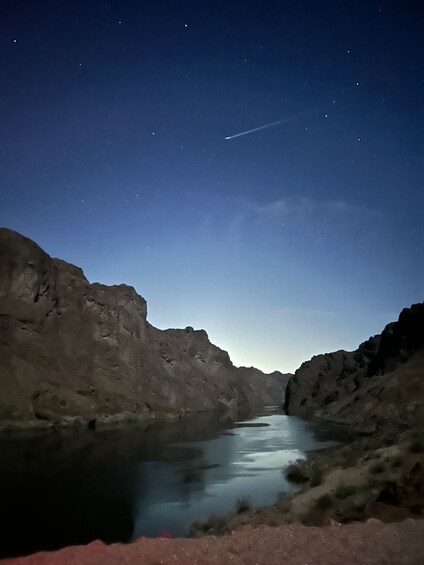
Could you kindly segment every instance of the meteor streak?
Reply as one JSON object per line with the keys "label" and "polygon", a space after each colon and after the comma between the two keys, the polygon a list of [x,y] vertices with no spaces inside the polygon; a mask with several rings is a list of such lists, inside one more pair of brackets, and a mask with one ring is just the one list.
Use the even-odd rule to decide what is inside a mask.
{"label": "meteor streak", "polygon": [[229,140],[265,129],[271,127],[282,124],[308,114],[316,113],[319,110],[315,109],[314,110],[303,112],[290,117],[283,118],[279,120],[248,130],[232,135],[225,137],[225,140]]}
{"label": "meteor streak", "polygon": [[281,124],[290,120],[294,118],[284,118],[255,128],[235,134],[236,135],[227,136],[226,135],[225,140],[229,140],[258,131],[264,129],[277,125]]}

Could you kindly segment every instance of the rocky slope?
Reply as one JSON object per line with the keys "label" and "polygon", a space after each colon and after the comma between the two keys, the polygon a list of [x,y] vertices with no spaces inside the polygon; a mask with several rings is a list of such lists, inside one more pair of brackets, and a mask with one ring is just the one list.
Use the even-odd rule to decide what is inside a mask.
{"label": "rocky slope", "polygon": [[238,400],[239,409],[244,412],[260,409],[261,406],[279,404],[276,400],[278,400],[282,385],[284,392],[290,378],[294,375],[290,374],[283,374],[277,371],[266,375],[261,371],[253,367],[241,367],[236,369],[236,380],[239,393]]}
{"label": "rocky slope", "polygon": [[381,335],[374,336],[362,344],[353,352],[339,351],[314,357],[299,368],[287,385],[285,408],[287,413],[307,417],[315,417],[351,425],[365,432],[372,432],[394,425],[403,430],[423,422],[424,402],[424,303],[418,303],[402,311],[397,322],[387,325]]}
{"label": "rocky slope", "polygon": [[89,283],[80,268],[58,259],[53,259],[31,240],[11,230],[2,228],[0,234],[0,418],[2,427],[43,426],[56,422],[67,423],[80,421],[98,423],[130,418],[174,417],[190,412],[214,409],[237,410],[250,402],[253,389],[255,404],[282,404],[284,396],[284,377],[277,374],[269,376],[256,372],[245,379],[242,372],[233,366],[228,353],[211,344],[205,331],[191,328],[160,330],[147,323],[147,303],[132,287],[124,285],[110,286]]}

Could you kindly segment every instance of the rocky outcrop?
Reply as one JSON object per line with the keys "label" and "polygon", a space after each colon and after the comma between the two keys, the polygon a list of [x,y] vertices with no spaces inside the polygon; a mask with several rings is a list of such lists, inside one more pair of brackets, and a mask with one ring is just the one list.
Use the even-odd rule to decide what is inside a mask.
{"label": "rocky outcrop", "polygon": [[[221,409],[237,411],[240,402],[250,395],[244,393],[243,381],[226,352],[211,344],[205,331],[191,328],[160,330],[148,323],[146,301],[131,287],[126,285],[108,286],[96,283],[90,284],[79,267],[51,257],[32,241],[13,231],[3,228],[0,232],[0,419],[2,426],[45,426],[53,422],[68,423],[82,421],[95,424],[129,418],[174,417],[190,412]],[[262,375],[264,385],[271,379],[272,387],[265,387],[264,403],[270,400],[268,392],[273,389],[272,404],[283,402],[284,390],[275,386],[275,378]],[[260,394],[262,384],[255,391]]]}
{"label": "rocky outcrop", "polygon": [[299,368],[288,384],[286,394],[285,409],[287,413],[307,417],[315,417],[351,425],[363,431],[372,431],[393,425],[401,428],[407,428],[415,424],[423,417],[424,383],[424,303],[418,303],[402,311],[397,322],[387,325],[381,335],[374,336],[362,344],[353,352],[339,351],[314,357]]}
{"label": "rocky outcrop", "polygon": [[239,393],[239,402],[238,400],[239,409],[245,412],[258,409],[262,406],[267,405],[280,404],[279,400],[281,391],[285,389],[292,374],[283,374],[277,371],[265,375],[259,370],[253,367],[241,367],[236,369],[236,380]]}

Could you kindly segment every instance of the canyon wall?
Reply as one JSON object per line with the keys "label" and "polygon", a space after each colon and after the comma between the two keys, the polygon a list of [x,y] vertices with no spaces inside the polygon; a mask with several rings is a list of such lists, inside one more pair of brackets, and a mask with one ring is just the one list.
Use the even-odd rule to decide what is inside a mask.
{"label": "canyon wall", "polygon": [[253,399],[255,406],[271,403],[283,405],[285,379],[277,373],[270,376],[257,372],[244,380],[241,371],[234,367],[227,353],[211,343],[205,331],[191,328],[159,330],[147,322],[147,302],[132,287],[125,285],[108,286],[88,281],[80,268],[58,259],[53,259],[31,240],[9,229],[0,228],[0,421],[3,427],[45,426],[54,423],[90,422],[95,424],[123,419],[170,418],[197,411],[218,410],[231,411],[235,414]]}
{"label": "canyon wall", "polygon": [[361,344],[357,350],[352,352],[342,351],[315,356],[310,361],[303,363],[288,383],[286,394],[285,409],[287,413],[309,418],[313,417],[351,425],[360,430],[370,432],[390,427],[392,425],[406,429],[424,422],[424,303],[419,303],[403,310],[396,322],[388,324],[381,334],[373,337]]}

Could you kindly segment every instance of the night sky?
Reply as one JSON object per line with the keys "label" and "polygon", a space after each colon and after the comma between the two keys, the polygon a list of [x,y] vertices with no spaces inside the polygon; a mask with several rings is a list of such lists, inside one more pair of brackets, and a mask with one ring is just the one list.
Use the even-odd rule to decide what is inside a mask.
{"label": "night sky", "polygon": [[[81,266],[90,281],[132,284],[148,301],[149,321],[160,328],[193,326],[206,329],[212,341],[228,351],[235,364],[253,365],[264,370],[292,371],[314,354],[345,348],[352,349],[398,316],[401,309],[424,298],[423,235],[424,198],[423,193],[423,2],[408,0],[185,1],[87,0],[0,0],[0,223],[33,239],[49,253]],[[233,138],[228,137],[277,121],[281,123]]]}

